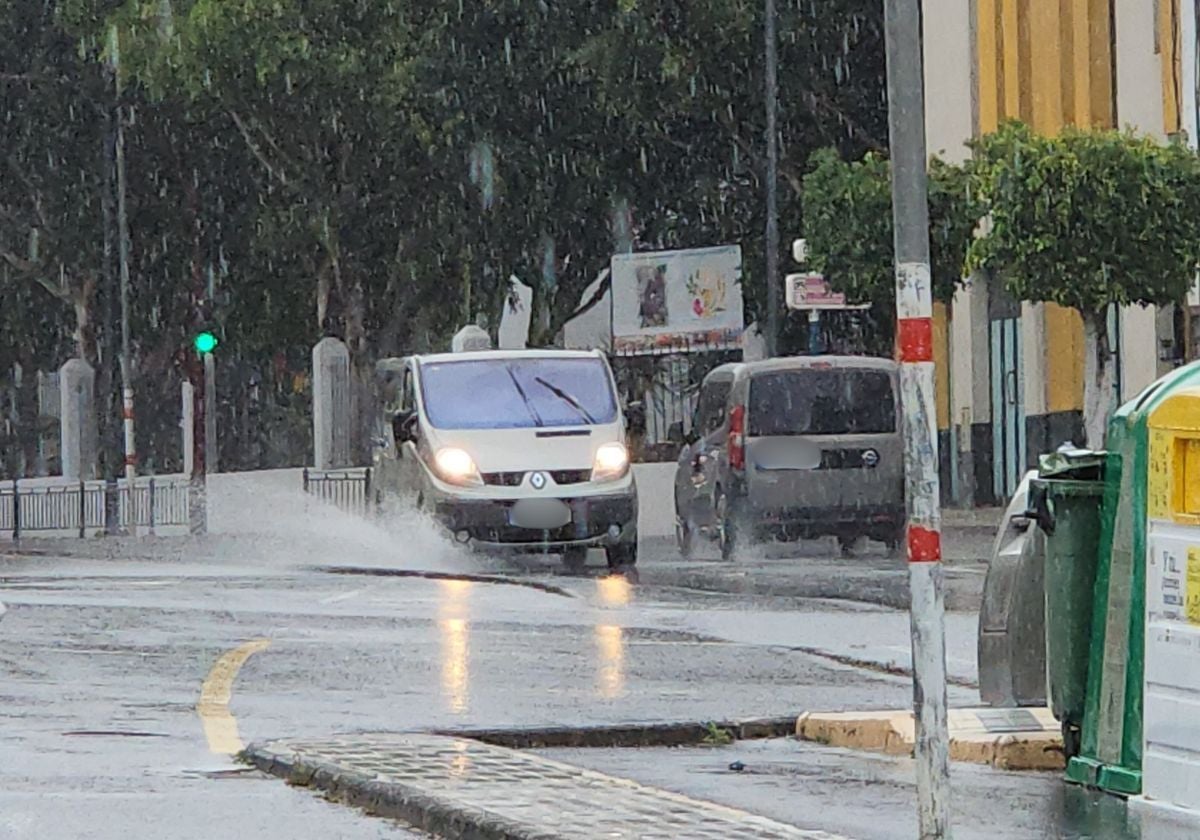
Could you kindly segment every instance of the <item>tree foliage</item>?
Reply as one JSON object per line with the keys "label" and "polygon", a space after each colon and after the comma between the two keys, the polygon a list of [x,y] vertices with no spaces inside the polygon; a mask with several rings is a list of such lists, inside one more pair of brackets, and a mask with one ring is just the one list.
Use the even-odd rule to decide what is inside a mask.
{"label": "tree foliage", "polygon": [[[826,275],[835,288],[847,294],[851,302],[876,304],[893,318],[895,289],[893,226],[889,161],[881,155],[869,153],[857,161],[846,161],[831,148],[816,152],[804,181],[804,230],[810,249],[812,268]],[[928,185],[930,228],[930,260],[934,299],[948,303],[963,279],[967,248],[982,212],[969,187],[969,174],[962,168],[935,159],[930,162]]]}
{"label": "tree foliage", "polygon": [[[102,376],[114,377],[116,241],[113,220],[112,148],[118,110],[125,135],[133,348],[139,434],[147,466],[167,464],[176,448],[178,361],[202,301],[221,338],[220,409],[241,424],[249,400],[277,399],[254,410],[290,416],[313,341],[330,332],[347,339],[356,360],[441,347],[460,324],[479,315],[496,327],[514,274],[535,289],[534,342],[552,341],[615,251],[742,243],[751,313],[762,299],[764,130],[761,5],[740,0],[607,0],[592,4],[552,4],[536,0],[465,0],[459,3],[301,0],[0,0],[0,97],[4,97],[0,205],[0,365],[50,370],[75,353],[96,361]],[[800,162],[822,144],[854,156],[886,144],[881,10],[875,0],[840,0],[781,8],[780,80],[781,222],[786,241],[799,222]]]}
{"label": "tree foliage", "polygon": [[1070,128],[1057,137],[1039,136],[1022,124],[1012,123],[976,142],[972,176],[988,219],[987,234],[970,245],[969,265],[999,277],[1016,300],[1052,302],[1091,315],[1101,314],[1111,305],[1164,305],[1181,301],[1193,280],[1200,255],[1200,158],[1179,144],[1161,144],[1150,138],[1114,131],[1086,131]]}

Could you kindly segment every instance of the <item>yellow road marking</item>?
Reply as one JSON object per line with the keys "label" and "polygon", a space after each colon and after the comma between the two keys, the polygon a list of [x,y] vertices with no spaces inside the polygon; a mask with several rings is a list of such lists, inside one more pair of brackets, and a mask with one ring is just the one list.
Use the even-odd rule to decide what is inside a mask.
{"label": "yellow road marking", "polygon": [[209,749],[216,754],[232,755],[244,749],[238,733],[236,720],[229,710],[233,684],[241,668],[253,654],[264,650],[270,646],[270,640],[258,639],[241,645],[223,654],[212,667],[202,684],[199,700],[196,709],[202,723]]}

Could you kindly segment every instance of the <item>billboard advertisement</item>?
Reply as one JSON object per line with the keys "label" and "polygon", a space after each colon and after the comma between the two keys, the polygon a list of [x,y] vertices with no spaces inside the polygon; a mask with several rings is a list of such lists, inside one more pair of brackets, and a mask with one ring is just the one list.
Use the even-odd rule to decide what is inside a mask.
{"label": "billboard advertisement", "polygon": [[742,289],[742,261],[740,245],[696,249],[614,255],[611,261],[613,350],[632,352],[696,345],[717,348],[740,346],[744,325]]}

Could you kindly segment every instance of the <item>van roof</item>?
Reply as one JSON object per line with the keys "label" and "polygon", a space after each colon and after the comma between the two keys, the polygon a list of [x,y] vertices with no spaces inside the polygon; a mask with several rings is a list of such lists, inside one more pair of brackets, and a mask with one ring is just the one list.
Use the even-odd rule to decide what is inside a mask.
{"label": "van roof", "polygon": [[773,372],[808,369],[815,367],[828,367],[844,369],[868,369],[888,371],[895,371],[898,367],[896,362],[888,358],[865,356],[846,356],[825,355],[821,356],[801,356],[776,358],[746,363],[740,367],[749,375],[765,372]]}
{"label": "van roof", "polygon": [[479,361],[534,358],[577,358],[581,359],[602,357],[600,351],[565,350],[555,349],[537,349],[535,350],[503,350],[469,351],[454,353],[440,353],[416,356],[417,363],[434,363],[464,361]]}
{"label": "van roof", "polygon": [[738,370],[745,365],[741,362],[732,362],[720,365],[712,369],[704,378],[703,382],[706,383],[722,380],[731,380],[735,377]]}

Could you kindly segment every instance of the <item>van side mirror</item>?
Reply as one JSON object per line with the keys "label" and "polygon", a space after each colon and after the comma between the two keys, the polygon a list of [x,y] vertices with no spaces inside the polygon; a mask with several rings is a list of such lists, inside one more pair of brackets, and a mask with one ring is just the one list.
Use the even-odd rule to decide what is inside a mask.
{"label": "van side mirror", "polygon": [[415,433],[417,416],[414,410],[405,410],[393,415],[392,420],[393,436],[397,445],[410,441],[415,440]]}
{"label": "van side mirror", "polygon": [[630,402],[626,407],[625,420],[627,430],[632,433],[638,435],[644,434],[646,430],[646,424],[644,408],[644,404],[640,401]]}

